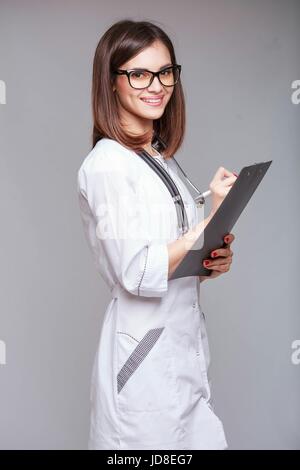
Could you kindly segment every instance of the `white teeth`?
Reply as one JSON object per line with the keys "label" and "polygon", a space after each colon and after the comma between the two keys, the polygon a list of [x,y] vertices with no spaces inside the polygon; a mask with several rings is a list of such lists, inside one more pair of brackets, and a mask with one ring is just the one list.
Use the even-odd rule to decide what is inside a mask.
{"label": "white teeth", "polygon": [[162,101],[162,99],[151,100],[149,99],[150,100],[142,99],[143,101],[153,103],[158,103]]}

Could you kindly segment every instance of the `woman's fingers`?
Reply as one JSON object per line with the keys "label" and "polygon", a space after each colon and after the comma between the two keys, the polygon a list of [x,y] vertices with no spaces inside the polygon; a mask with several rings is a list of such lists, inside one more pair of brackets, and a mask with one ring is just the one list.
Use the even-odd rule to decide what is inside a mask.
{"label": "woman's fingers", "polygon": [[204,266],[209,269],[216,269],[220,267],[220,266],[229,265],[232,263],[232,256],[227,256],[226,258],[222,258],[214,260],[204,260],[203,263]]}
{"label": "woman's fingers", "polygon": [[203,264],[207,269],[211,269],[213,277],[217,276],[221,273],[229,271],[232,261],[233,251],[231,250],[230,245],[236,237],[232,233],[228,233],[224,238],[224,242],[227,244],[226,247],[216,249],[212,251],[210,255],[212,259],[207,259],[203,260]]}
{"label": "woman's fingers", "polygon": [[234,255],[233,254],[233,251],[229,248],[219,248],[221,249],[217,249],[212,252],[211,255],[212,258],[215,258],[219,256],[225,257]]}
{"label": "woman's fingers", "polygon": [[[225,265],[231,266],[230,265],[232,262],[233,251],[231,250],[230,245],[229,243],[227,246],[222,248],[216,249],[211,252],[211,258],[213,259],[207,259],[203,260],[203,265],[208,268],[210,269],[214,269],[217,267]],[[228,239],[233,241],[234,237],[233,234],[230,234],[223,238],[228,240]]]}
{"label": "woman's fingers", "polygon": [[236,180],[237,176],[223,167],[219,167],[212,180],[209,185],[209,188],[212,194],[212,212],[216,212],[222,202],[227,195],[231,188],[234,184]]}
{"label": "woman's fingers", "polygon": [[231,233],[227,235],[224,238],[225,243],[229,245],[232,243],[235,238],[235,236]]}
{"label": "woman's fingers", "polygon": [[228,170],[227,169],[223,167],[219,167],[215,174],[213,178],[213,181],[219,181],[223,179],[225,177],[229,177],[233,175],[233,173]]}
{"label": "woman's fingers", "polygon": [[210,183],[209,187],[213,194],[214,199],[216,199],[220,204],[225,197],[228,193],[235,182],[237,178],[236,176],[232,174],[232,175],[222,180],[214,180]]}
{"label": "woman's fingers", "polygon": [[232,186],[232,184],[236,181],[237,177],[234,175],[227,177],[226,179],[222,180],[222,182],[226,187],[228,186]]}
{"label": "woman's fingers", "polygon": [[222,265],[212,267],[213,271],[221,272],[225,272],[229,271],[230,267],[230,264],[226,264]]}

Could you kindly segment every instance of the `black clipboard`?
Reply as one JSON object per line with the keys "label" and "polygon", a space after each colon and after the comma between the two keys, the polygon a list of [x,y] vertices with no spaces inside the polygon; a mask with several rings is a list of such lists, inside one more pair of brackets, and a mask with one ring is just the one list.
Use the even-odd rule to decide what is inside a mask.
{"label": "black clipboard", "polygon": [[170,280],[183,277],[201,275],[210,276],[212,270],[208,269],[203,266],[204,259],[211,259],[210,254],[212,250],[226,246],[223,237],[230,232],[258,186],[263,178],[272,162],[272,160],[266,162],[256,163],[249,166],[243,167],[235,182],[212,218],[171,276]]}

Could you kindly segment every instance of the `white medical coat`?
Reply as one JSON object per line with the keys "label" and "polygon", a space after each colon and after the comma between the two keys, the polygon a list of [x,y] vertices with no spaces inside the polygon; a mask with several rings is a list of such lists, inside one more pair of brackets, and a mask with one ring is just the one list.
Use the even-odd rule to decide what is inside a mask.
{"label": "white medical coat", "polygon": [[[198,275],[168,281],[168,256],[167,243],[179,237],[176,209],[168,189],[158,175],[133,151],[129,150],[115,140],[104,138],[99,141],[85,158],[78,171],[78,188],[79,204],[84,230],[96,267],[111,291],[112,298],[105,311],[99,342],[93,365],[90,393],[90,431],[88,449],[226,449],[227,445],[222,423],[216,415],[210,402],[210,382],[207,372],[210,360],[204,314],[200,304],[200,283]],[[185,205],[190,228],[197,222],[197,209],[192,197],[178,174],[174,161],[164,159],[161,154],[158,158],[166,168],[178,187]],[[156,230],[164,225],[165,230],[162,234]]]}

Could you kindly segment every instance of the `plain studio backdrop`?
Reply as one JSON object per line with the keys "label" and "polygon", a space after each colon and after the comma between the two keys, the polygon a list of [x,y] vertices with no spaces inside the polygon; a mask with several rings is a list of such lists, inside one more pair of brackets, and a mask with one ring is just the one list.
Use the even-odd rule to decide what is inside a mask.
{"label": "plain studio backdrop", "polygon": [[92,123],[90,101],[93,56],[99,39],[111,24],[123,18],[154,21],[171,36],[180,65],[187,106],[187,129],[184,144],[177,154],[178,160],[200,189],[206,190],[219,165],[238,172],[246,165],[272,159],[272,165],[234,228],[233,261],[230,271],[214,280],[206,280],[201,286],[201,305],[206,315],[212,360],[210,371],[215,410],[223,422],[230,449],[300,449],[300,364],[292,360],[294,340],[300,340],[299,295],[299,185],[300,105],[292,102],[292,83],[300,78],[300,1],[262,0],[139,1],[56,1],[51,2],[0,0],[0,80],[5,84],[6,100],[0,104],[1,246],[0,340],[6,351],[6,364],[0,364],[0,449],[87,449],[89,422],[89,392],[92,363],[98,343],[104,310],[111,297],[103,280],[96,272],[82,229],[77,201],[76,182],[78,168],[90,150]]}

